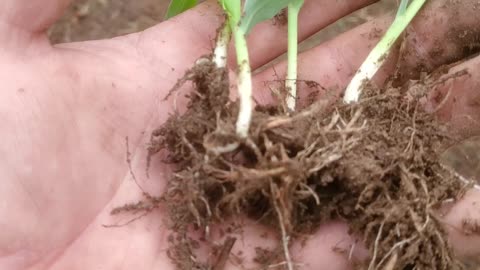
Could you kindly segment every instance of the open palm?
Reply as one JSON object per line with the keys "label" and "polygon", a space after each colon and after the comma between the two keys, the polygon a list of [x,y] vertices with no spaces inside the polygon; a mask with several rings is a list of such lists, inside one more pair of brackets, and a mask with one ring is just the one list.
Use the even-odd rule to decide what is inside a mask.
{"label": "open palm", "polygon": [[[106,228],[101,225],[122,223],[122,217],[110,216],[112,207],[142,199],[141,191],[132,179],[127,163],[125,138],[129,138],[133,169],[141,186],[151,194],[159,195],[168,177],[168,166],[154,161],[150,179],[145,178],[145,146],[151,130],[166,120],[173,107],[172,102],[161,101],[164,95],[195,60],[210,51],[216,30],[223,18],[213,1],[208,1],[195,9],[146,31],[116,39],[50,46],[44,30],[60,16],[69,0],[3,0],[0,5],[0,117],[2,134],[0,144],[0,269],[174,269],[166,255],[168,232],[163,222],[164,212],[160,209],[133,223],[119,228]],[[375,41],[367,35],[375,28],[384,29],[391,18],[387,17],[358,28],[304,54],[300,61],[300,78],[319,81],[326,88],[343,87]],[[348,264],[342,255],[333,251],[332,247],[341,243],[347,248],[350,241],[343,224],[332,224],[323,228],[309,241],[304,249],[294,252],[295,259],[306,264],[306,269],[346,269]],[[301,18],[300,38],[304,39],[339,18],[375,0],[320,1],[311,0],[307,2]],[[251,54],[253,69],[258,68],[284,52],[286,47],[285,27],[264,23],[251,34]],[[478,119],[478,108],[465,105],[479,85],[480,81],[473,76],[457,82],[459,90],[454,93],[464,104],[451,104],[440,111],[442,117],[451,120],[459,113]],[[452,227],[461,227],[462,217],[480,218],[478,194],[471,192],[445,220]],[[427,52],[434,47],[425,40],[427,70],[455,60],[456,47],[453,40],[443,58],[430,59]],[[252,225],[245,233],[246,240],[236,245],[235,249],[243,249],[245,245],[255,246],[266,241],[259,237],[262,233],[258,225]],[[255,77],[258,100],[269,98],[263,82],[272,79],[273,70],[265,70]],[[480,251],[480,239],[470,236],[471,247],[458,250],[464,255],[472,255]],[[480,58],[460,64],[459,68],[469,68],[471,73],[480,74]],[[416,66],[418,60],[406,59],[405,69]],[[464,25],[479,25],[478,18],[472,16]],[[454,242],[459,242],[463,236],[452,229]],[[387,67],[377,79],[380,83],[389,74]],[[477,132],[479,126],[469,125],[471,133]],[[279,64],[275,70],[282,73],[285,65]],[[417,33],[428,30],[423,26]],[[458,127],[466,126],[457,120]]]}

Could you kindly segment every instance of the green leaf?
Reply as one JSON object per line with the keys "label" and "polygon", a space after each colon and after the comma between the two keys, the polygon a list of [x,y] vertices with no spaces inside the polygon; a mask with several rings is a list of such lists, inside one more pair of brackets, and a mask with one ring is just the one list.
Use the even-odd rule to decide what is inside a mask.
{"label": "green leaf", "polygon": [[304,3],[304,0],[291,0],[289,4],[289,8],[294,8],[296,10],[300,10]]}
{"label": "green leaf", "polygon": [[404,12],[406,12],[409,0],[402,0],[400,4],[397,12],[397,16],[401,16],[402,15],[406,13]]}
{"label": "green leaf", "polygon": [[228,20],[232,31],[234,31],[235,27],[239,24],[241,16],[241,0],[219,0],[220,5],[221,5],[228,17]]}
{"label": "green leaf", "polygon": [[290,2],[294,2],[297,0],[246,0],[244,10],[244,16],[241,22],[240,27],[246,35],[248,34],[253,27],[257,24],[263,21],[273,18],[277,14],[283,9],[287,7]]}
{"label": "green leaf", "polygon": [[197,5],[197,0],[172,0],[170,4],[166,14],[165,19],[168,19],[177,15]]}

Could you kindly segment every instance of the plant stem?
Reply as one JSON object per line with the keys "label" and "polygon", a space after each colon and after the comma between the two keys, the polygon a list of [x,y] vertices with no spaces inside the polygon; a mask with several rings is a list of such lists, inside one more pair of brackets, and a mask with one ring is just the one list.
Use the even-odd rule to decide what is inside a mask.
{"label": "plant stem", "polygon": [[298,17],[303,1],[297,1],[295,2],[291,2],[288,6],[288,68],[285,86],[287,91],[286,102],[287,108],[291,111],[295,111],[297,92],[297,72],[298,44]]}
{"label": "plant stem", "polygon": [[402,0],[399,11],[394,21],[386,33],[374,49],[370,53],[357,72],[347,88],[344,97],[344,102],[348,103],[357,102],[365,82],[370,81],[380,68],[385,61],[393,45],[425,3],[427,0],[413,0],[411,4],[406,8],[408,0]]}
{"label": "plant stem", "polygon": [[222,28],[218,34],[216,45],[213,56],[213,61],[219,69],[220,68],[225,68],[227,64],[228,45],[230,41],[231,37],[231,29],[227,21],[222,27]]}
{"label": "plant stem", "polygon": [[253,107],[252,94],[252,84],[251,71],[247,43],[245,33],[237,27],[234,31],[235,44],[238,69],[237,80],[237,84],[240,101],[240,106],[239,113],[236,124],[236,132],[239,137],[243,138],[247,138],[250,125]]}
{"label": "plant stem", "polygon": [[[252,82],[248,48],[246,38],[246,30],[240,27],[240,23],[242,15],[241,8],[242,0],[219,0],[220,4],[227,15],[227,23],[230,29],[230,33],[233,33],[237,59],[237,85],[240,101],[239,112],[236,124],[236,134],[241,138],[246,138],[248,135],[253,110],[252,89]],[[215,57],[221,55],[220,51]],[[222,29],[222,33],[226,29]]]}

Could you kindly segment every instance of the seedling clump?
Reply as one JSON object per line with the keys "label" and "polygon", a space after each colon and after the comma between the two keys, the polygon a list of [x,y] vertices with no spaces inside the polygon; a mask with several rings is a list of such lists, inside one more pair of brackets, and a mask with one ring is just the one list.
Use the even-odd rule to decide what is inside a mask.
{"label": "seedling clump", "polygon": [[[227,15],[225,26],[220,30],[216,49],[211,58],[200,61],[178,82],[192,81],[195,89],[190,93],[186,113],[172,115],[167,122],[153,132],[149,148],[150,157],[161,151],[168,152],[169,161],[176,163],[177,172],[170,179],[162,201],[167,205],[172,231],[170,257],[179,269],[223,269],[236,237],[233,223],[225,232],[227,238],[220,248],[209,240],[211,229],[237,216],[246,216],[273,228],[278,234],[281,244],[270,256],[258,258],[265,268],[278,264],[290,270],[296,267],[289,251],[290,243],[305,234],[314,233],[317,228],[326,222],[339,219],[347,222],[352,233],[364,241],[371,255],[369,261],[357,263],[359,269],[462,269],[461,265],[452,252],[446,239],[446,233],[435,212],[444,201],[457,198],[465,185],[439,163],[439,155],[442,148],[452,143],[443,126],[431,115],[424,112],[418,100],[397,88],[377,89],[362,81],[362,95],[343,101],[323,100],[314,102],[303,109],[295,108],[297,18],[303,1],[253,1],[247,0],[242,10],[241,0],[223,0],[219,2]],[[258,105],[253,108],[251,75],[245,38],[256,23],[269,19],[288,8],[289,51],[289,69],[285,87],[292,92],[281,103],[289,105]],[[229,100],[229,78],[225,67],[226,45],[232,36],[236,47],[239,101]],[[199,245],[212,248],[213,259],[196,257],[194,248]],[[404,16],[414,7],[420,9],[416,0],[409,5],[405,0],[400,5],[399,16]],[[398,19],[394,34],[398,36],[398,21],[406,25],[410,20]],[[198,242],[192,235],[192,224],[196,234],[200,233],[202,241]],[[384,51],[376,54],[387,54],[390,47],[384,47]]]}

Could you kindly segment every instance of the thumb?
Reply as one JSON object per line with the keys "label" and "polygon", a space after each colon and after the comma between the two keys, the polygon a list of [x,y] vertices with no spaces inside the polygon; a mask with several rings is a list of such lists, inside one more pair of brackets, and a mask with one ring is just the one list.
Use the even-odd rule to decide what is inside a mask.
{"label": "thumb", "polygon": [[[44,0],[40,1],[24,0],[2,0],[0,3],[0,40],[3,46],[15,45],[11,47],[26,47],[32,39],[36,39],[40,37],[45,37],[46,30],[61,16],[66,7],[70,4],[71,0]],[[24,46],[19,46],[22,41],[26,45]],[[42,39],[46,42],[46,38]]]}
{"label": "thumb", "polygon": [[33,33],[38,33],[43,32],[61,16],[63,11],[69,4],[72,0],[46,0],[42,1],[20,0],[4,0],[0,2],[0,22],[2,22],[13,27],[18,28]]}

